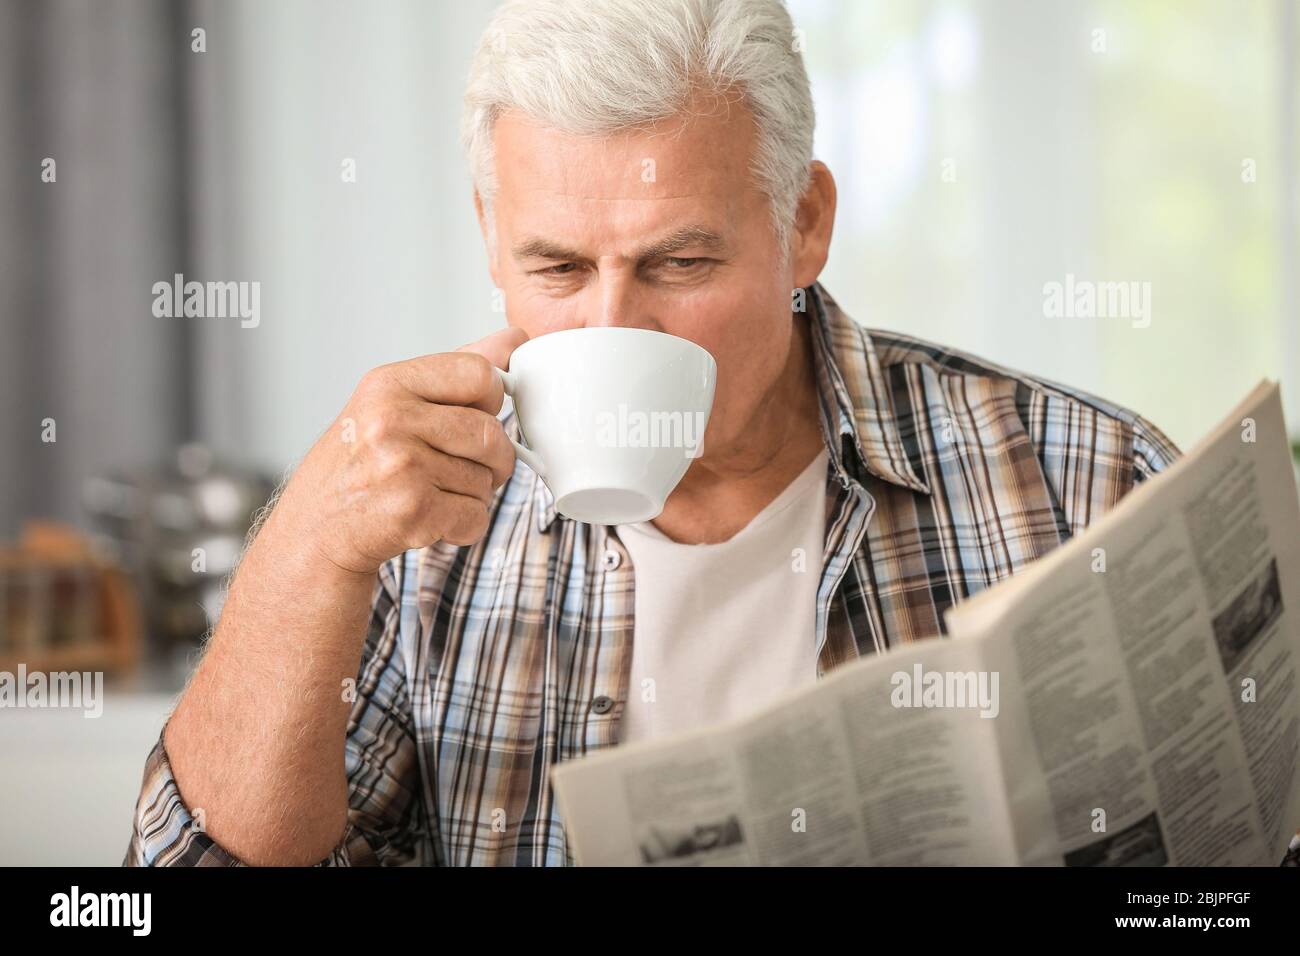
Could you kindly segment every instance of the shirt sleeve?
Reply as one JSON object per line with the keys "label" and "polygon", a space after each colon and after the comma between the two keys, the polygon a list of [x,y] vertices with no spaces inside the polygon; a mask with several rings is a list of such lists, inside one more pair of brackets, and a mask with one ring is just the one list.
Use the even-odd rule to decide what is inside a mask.
{"label": "shirt sleeve", "polygon": [[1181,456],[1181,451],[1160,429],[1144,418],[1137,416],[1133,425],[1133,439],[1134,469],[1133,484],[1136,485],[1163,471]]}
{"label": "shirt sleeve", "polygon": [[[407,557],[401,556],[385,564],[380,572],[356,684],[356,698],[348,721],[345,740],[345,768],[348,780],[349,804],[348,823],[341,841],[318,866],[402,865],[413,861],[425,829],[418,789],[420,778],[405,667],[400,640],[400,598]],[[124,866],[241,866],[245,864],[203,832],[202,814],[186,804],[175,781],[164,744],[164,733],[160,735],[147,759]]]}

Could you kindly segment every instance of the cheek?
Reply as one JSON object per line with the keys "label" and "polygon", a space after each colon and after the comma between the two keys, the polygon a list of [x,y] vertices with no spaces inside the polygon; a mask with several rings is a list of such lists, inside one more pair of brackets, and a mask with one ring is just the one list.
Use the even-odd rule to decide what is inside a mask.
{"label": "cheek", "polygon": [[775,332],[771,297],[756,295],[751,283],[712,286],[702,290],[698,294],[685,296],[665,312],[662,320],[664,331],[692,340],[712,353],[722,369],[739,364],[742,368],[762,347],[762,340]]}
{"label": "cheek", "polygon": [[724,354],[718,355],[719,369],[718,405],[737,415],[748,416],[759,402],[775,384],[783,367],[786,339],[778,330],[769,328],[762,333],[745,334],[732,343]]}
{"label": "cheek", "polygon": [[754,303],[699,327],[689,337],[712,353],[718,364],[718,382],[713,415],[718,429],[728,433],[752,416],[761,401],[776,384],[784,368],[793,330],[791,313],[773,313],[770,299],[761,307]]}
{"label": "cheek", "polygon": [[505,303],[507,323],[511,326],[523,329],[531,339],[554,332],[580,327],[584,324],[577,302],[538,294],[524,283],[508,285],[505,290]]}

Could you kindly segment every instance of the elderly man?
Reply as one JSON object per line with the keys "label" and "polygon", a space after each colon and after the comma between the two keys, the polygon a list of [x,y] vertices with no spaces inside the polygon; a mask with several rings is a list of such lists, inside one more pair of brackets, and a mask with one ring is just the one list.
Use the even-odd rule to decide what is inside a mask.
{"label": "elderly man", "polygon": [[[339,864],[564,865],[572,860],[548,778],[558,762],[744,713],[859,656],[942,634],[944,609],[1010,575],[1082,529],[1178,455],[1170,441],[1140,416],[1085,394],[903,335],[863,330],[818,283],[832,235],[837,193],[830,169],[811,157],[814,123],[808,80],[781,2],[776,0],[530,0],[502,7],[483,37],[469,77],[463,132],[492,279],[505,292],[509,327],[462,349],[378,368],[365,376],[337,421],[304,458],[246,552],[204,658],[148,760],[127,862],[140,865]],[[717,393],[703,448],[657,519],[627,527],[585,524],[557,515],[548,487],[513,452],[497,368],[528,338],[593,325],[648,328],[694,340],[718,359]]]}

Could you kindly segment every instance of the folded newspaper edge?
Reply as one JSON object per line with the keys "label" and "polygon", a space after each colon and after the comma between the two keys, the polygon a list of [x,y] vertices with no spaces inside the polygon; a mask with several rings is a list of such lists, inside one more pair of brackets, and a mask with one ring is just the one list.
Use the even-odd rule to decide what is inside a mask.
{"label": "folded newspaper edge", "polygon": [[951,607],[944,619],[949,638],[924,640],[838,667],[828,676],[740,718],[666,738],[620,746],[554,767],[551,777],[575,861],[581,865],[1277,865],[1300,824],[1300,680],[1300,503],[1277,384],[1262,381],[1216,428],[1163,473],[1138,486],[1087,529],[1007,579]]}

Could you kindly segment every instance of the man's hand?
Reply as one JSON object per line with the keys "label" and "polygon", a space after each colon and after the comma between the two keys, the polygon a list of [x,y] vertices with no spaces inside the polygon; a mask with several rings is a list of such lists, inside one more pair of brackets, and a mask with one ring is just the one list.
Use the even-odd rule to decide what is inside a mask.
{"label": "man's hand", "polygon": [[313,547],[320,556],[344,571],[371,576],[385,560],[405,551],[441,541],[457,545],[474,544],[486,531],[493,494],[512,474],[516,455],[496,415],[503,404],[503,389],[492,367],[506,368],[511,353],[528,338],[522,330],[509,327],[456,351],[430,355],[376,368],[364,377],[339,417],[306,456],[281,497],[277,530]]}
{"label": "man's hand", "polygon": [[215,632],[194,677],[165,728],[165,748],[186,806],[204,808],[208,836],[237,859],[256,864],[308,864],[323,859],[345,834],[349,803],[344,761],[347,718],[352,705],[339,688],[357,676],[380,565],[403,551],[441,541],[466,546],[484,535],[493,493],[513,472],[514,451],[496,417],[504,397],[492,365],[505,368],[514,349],[528,338],[520,329],[506,329],[462,349],[385,366],[368,373],[337,420],[304,459],[239,566]]}

